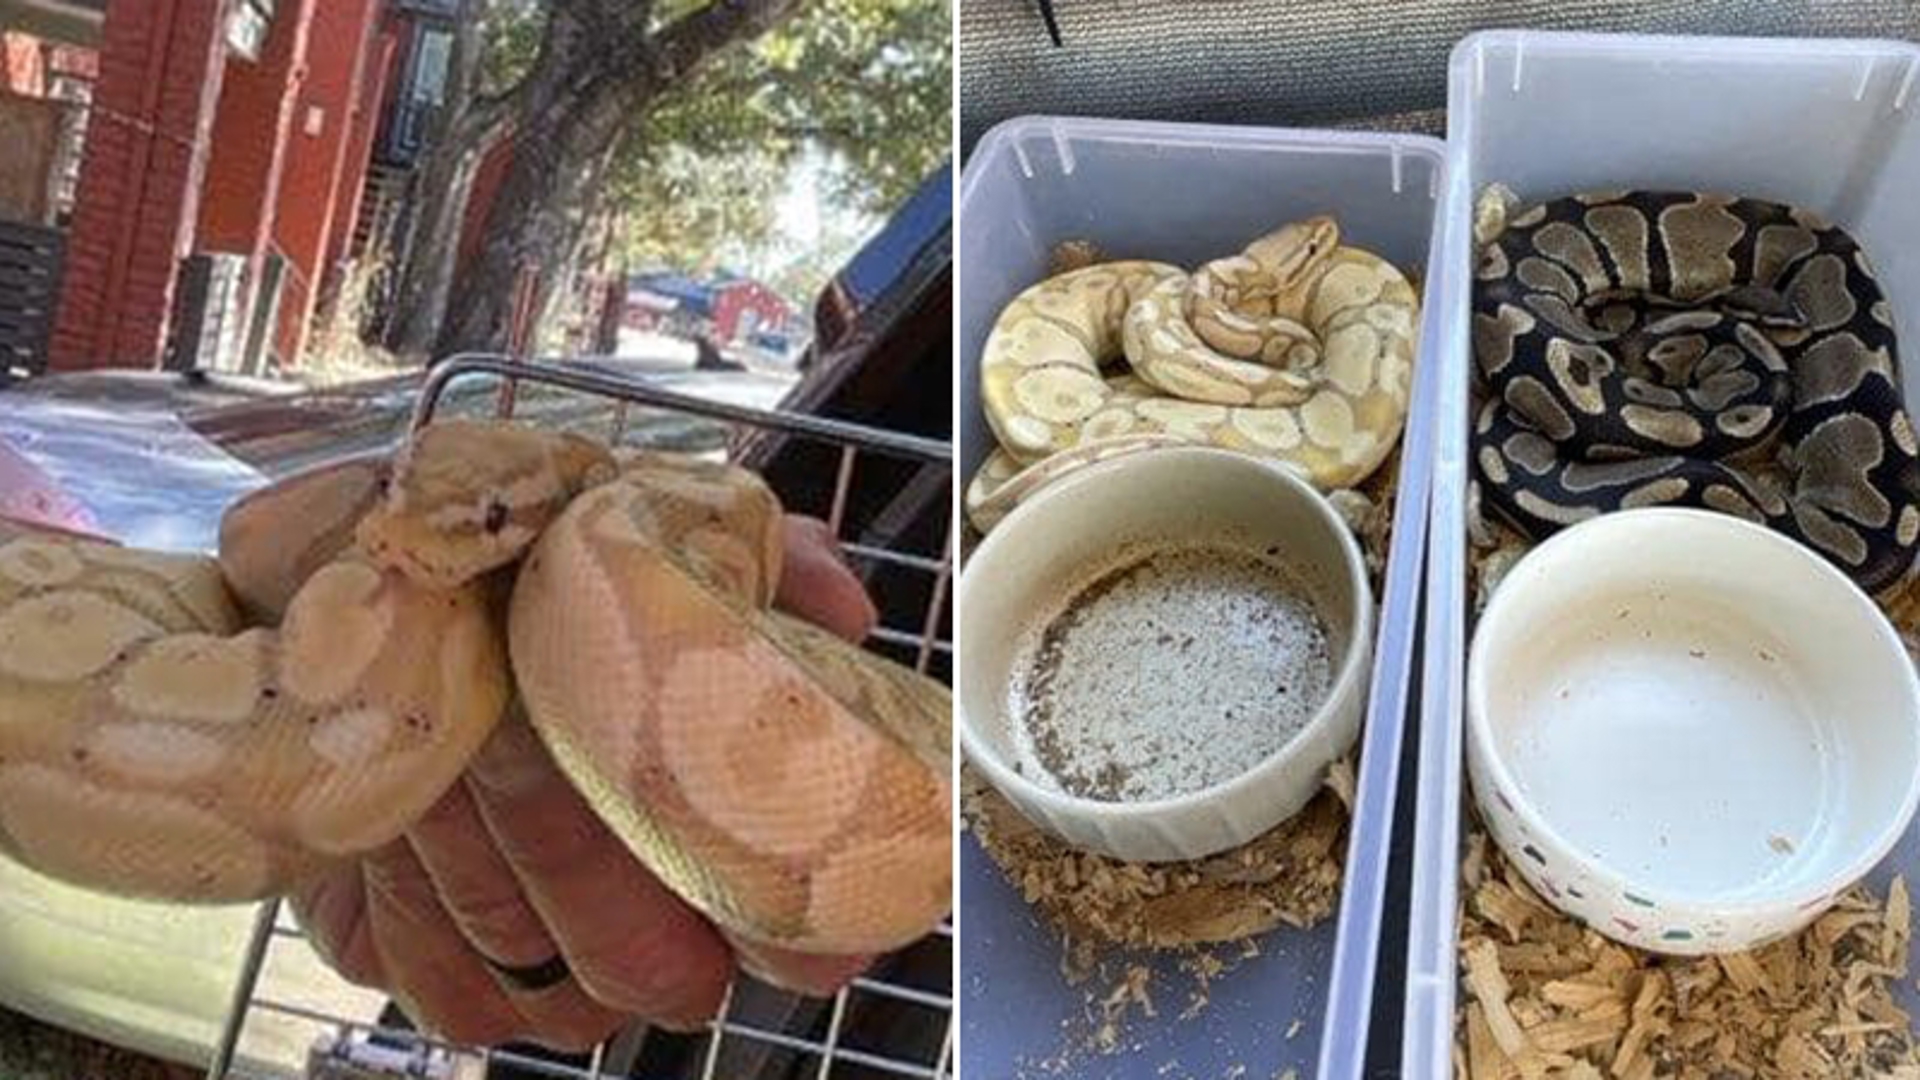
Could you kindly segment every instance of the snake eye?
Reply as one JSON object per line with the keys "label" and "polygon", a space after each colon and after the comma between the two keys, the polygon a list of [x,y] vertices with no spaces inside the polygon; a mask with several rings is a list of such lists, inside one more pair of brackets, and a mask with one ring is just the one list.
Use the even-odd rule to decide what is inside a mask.
{"label": "snake eye", "polygon": [[483,523],[484,531],[490,535],[497,534],[504,528],[508,518],[509,510],[505,504],[497,500],[490,500],[487,506]]}

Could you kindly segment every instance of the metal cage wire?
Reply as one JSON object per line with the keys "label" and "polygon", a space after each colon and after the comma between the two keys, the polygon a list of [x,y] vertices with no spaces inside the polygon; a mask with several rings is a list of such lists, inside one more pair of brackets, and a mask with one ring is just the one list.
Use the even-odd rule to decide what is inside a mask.
{"label": "metal cage wire", "polygon": [[[466,376],[493,376],[501,381],[493,412],[500,418],[514,418],[522,382],[605,399],[612,406],[607,441],[619,446],[628,436],[632,407],[731,424],[730,452],[739,448],[741,432],[791,437],[823,444],[838,450],[838,467],[826,519],[851,561],[927,577],[929,598],[918,626],[877,626],[871,640],[911,655],[917,669],[925,673],[934,657],[951,657],[952,642],[940,633],[951,584],[954,539],[949,498],[940,504],[948,516],[938,551],[920,552],[850,541],[843,537],[848,499],[862,457],[876,455],[944,469],[951,486],[952,451],[946,442],[804,414],[764,410],[682,394],[635,379],[580,366],[527,362],[503,355],[463,354],[446,359],[428,374],[412,419],[414,429],[433,421],[450,384]],[[747,1047],[781,1054],[795,1062],[779,1075],[831,1078],[842,1065],[868,1075],[945,1079],[953,1075],[954,1040],[950,967],[940,971],[946,986],[936,990],[875,977],[857,978],[827,1004],[824,1033],[772,1026],[743,1014],[743,992],[776,993],[749,980],[736,980],[705,1035],[693,1075],[702,1080],[738,1077],[721,1066],[731,1050]],[[300,941],[304,935],[276,899],[259,908],[206,1077],[215,1080],[240,1077],[240,1046],[250,1016],[264,1012],[309,1022],[343,1040],[364,1036],[424,1054],[436,1052],[484,1063],[487,1076],[498,1063],[528,1074],[575,1080],[610,1080],[631,1075],[619,1061],[621,1036],[595,1049],[584,1067],[541,1060],[507,1050],[459,1047],[413,1031],[352,1019],[301,1002],[276,1000],[260,993],[260,977],[277,942]],[[930,1012],[943,1031],[935,1055],[917,1059],[891,1050],[849,1045],[843,1038],[851,1004],[861,999]],[[952,950],[950,920],[924,942]]]}

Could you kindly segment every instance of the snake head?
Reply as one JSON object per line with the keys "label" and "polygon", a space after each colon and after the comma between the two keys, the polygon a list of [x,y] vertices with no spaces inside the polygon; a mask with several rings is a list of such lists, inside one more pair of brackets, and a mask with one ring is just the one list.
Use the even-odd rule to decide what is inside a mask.
{"label": "snake head", "polygon": [[1523,205],[1518,195],[1505,185],[1495,183],[1484,187],[1475,202],[1473,220],[1473,238],[1477,246],[1492,245],[1503,233],[1508,222],[1521,215]]}
{"label": "snake head", "polygon": [[360,521],[355,542],[377,565],[401,571],[415,582],[434,588],[450,588],[517,559],[576,494],[613,476],[614,460],[604,447],[577,436],[548,433],[507,423],[456,420],[436,423],[419,431],[401,454],[380,503]]}
{"label": "snake head", "polygon": [[1245,250],[1245,254],[1273,274],[1282,289],[1302,282],[1340,243],[1340,231],[1336,220],[1330,216],[1320,215],[1302,221],[1290,223],[1252,242]]}

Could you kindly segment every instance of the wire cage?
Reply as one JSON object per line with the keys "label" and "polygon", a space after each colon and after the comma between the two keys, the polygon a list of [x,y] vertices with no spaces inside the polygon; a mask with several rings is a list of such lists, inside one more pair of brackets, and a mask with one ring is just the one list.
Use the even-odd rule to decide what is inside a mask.
{"label": "wire cage", "polygon": [[[943,1080],[953,1074],[952,931],[949,922],[915,945],[884,959],[829,1001],[796,997],[741,975],[705,1032],[690,1036],[636,1026],[582,1057],[562,1057],[531,1049],[459,1047],[419,1034],[390,1006],[376,1020],[354,1018],[320,1003],[284,999],[265,990],[261,975],[281,949],[307,950],[301,930],[277,900],[260,906],[207,1074],[209,1080],[289,1076],[284,1066],[264,1066],[246,1052],[249,1029],[271,1016],[275,1025],[307,1028],[311,1041],[304,1075],[319,1080],[407,1077],[425,1080],[502,1080],[526,1077],[668,1080],[860,1080],[907,1076]],[[787,510],[824,517],[870,590],[883,582],[888,599],[868,647],[933,675],[950,679],[951,451],[946,442],[805,414],[771,411],[687,396],[593,364],[519,361],[505,356],[459,355],[436,365],[422,388],[411,421],[416,428],[439,416],[487,410],[499,417],[597,435],[613,446],[716,450],[755,466],[779,449],[804,445],[804,466],[814,471],[831,462],[831,475],[802,486],[826,494],[825,505],[787,504]],[[862,487],[863,477],[888,488],[936,488],[921,504],[937,508],[937,528],[901,528]],[[452,384],[480,377],[499,383],[492,395],[450,395]]]}

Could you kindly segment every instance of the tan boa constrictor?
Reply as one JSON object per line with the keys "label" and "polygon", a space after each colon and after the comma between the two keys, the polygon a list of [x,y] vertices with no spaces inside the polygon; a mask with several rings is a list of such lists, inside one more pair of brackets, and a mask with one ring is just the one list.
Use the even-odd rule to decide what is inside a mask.
{"label": "tan boa constrictor", "polygon": [[593,809],[667,885],[726,929],[748,940],[802,952],[873,953],[901,946],[927,931],[950,907],[949,697],[942,686],[769,609],[782,570],[781,507],[759,478],[739,469],[653,455],[621,467],[596,444],[506,425],[446,421],[421,431],[391,470],[367,462],[327,467],[237,503],[223,523],[221,560],[138,551],[22,525],[0,522],[0,850],[47,874],[108,892],[181,901],[238,901],[282,893],[329,862],[395,839],[450,786],[518,691],[534,725]]}
{"label": "tan boa constrictor", "polygon": [[[1170,444],[1210,444],[1276,461],[1323,490],[1347,489],[1371,474],[1393,449],[1406,418],[1419,304],[1413,287],[1391,263],[1363,250],[1341,245],[1335,221],[1321,217],[1283,227],[1253,242],[1242,254],[1210,263],[1190,275],[1169,264],[1141,261],[1106,262],[1052,277],[1026,290],[1002,311],[986,343],[981,361],[982,401],[999,447],[969,484],[966,509],[983,533],[1033,491],[1090,462]],[[1116,377],[1103,373],[1102,365],[1124,355],[1131,372]]]}

